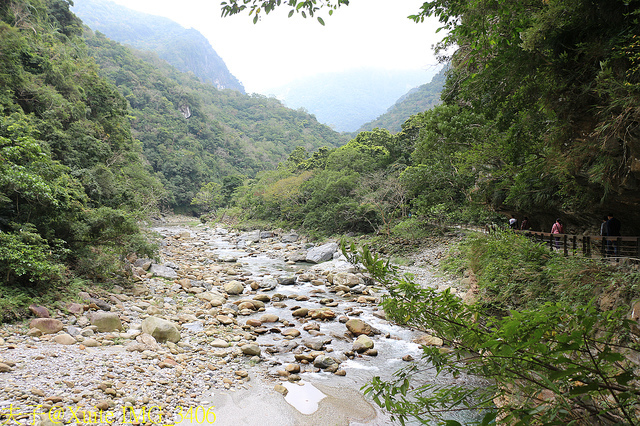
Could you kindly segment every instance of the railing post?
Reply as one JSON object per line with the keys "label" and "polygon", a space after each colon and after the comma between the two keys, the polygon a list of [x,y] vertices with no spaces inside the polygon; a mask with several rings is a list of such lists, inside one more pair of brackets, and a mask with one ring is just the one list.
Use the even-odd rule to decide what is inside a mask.
{"label": "railing post", "polygon": [[620,237],[618,237],[616,241],[616,247],[614,248],[614,252],[618,258],[622,256],[622,238]]}

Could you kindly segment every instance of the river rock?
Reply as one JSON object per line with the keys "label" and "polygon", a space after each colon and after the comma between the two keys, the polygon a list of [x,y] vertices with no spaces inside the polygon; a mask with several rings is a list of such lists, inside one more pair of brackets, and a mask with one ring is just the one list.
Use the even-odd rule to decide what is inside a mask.
{"label": "river rock", "polygon": [[87,338],[83,340],[82,343],[85,347],[96,347],[100,346],[100,343],[94,339],[90,338]]}
{"label": "river rock", "polygon": [[108,303],[101,299],[93,297],[92,296],[89,300],[90,305],[92,304],[105,311],[110,311],[112,306],[108,304]]}
{"label": "river rock", "polygon": [[30,328],[36,328],[40,330],[45,334],[55,334],[63,329],[63,323],[59,320],[51,318],[38,318],[33,320],[29,324]]}
{"label": "river rock", "polygon": [[328,308],[322,308],[318,309],[311,309],[308,314],[312,319],[317,320],[331,320],[335,318],[336,316],[335,312]]}
{"label": "river rock", "polygon": [[260,322],[264,324],[265,323],[274,323],[279,321],[279,317],[277,315],[273,314],[265,314],[260,317]]}
{"label": "river rock", "polygon": [[27,336],[34,337],[39,337],[43,335],[43,332],[40,330],[36,328],[32,328],[27,332]]}
{"label": "river rock", "polygon": [[276,384],[274,387],[274,390],[279,393],[283,395],[283,396],[287,396],[288,392],[288,389],[284,386],[280,384]]}
{"label": "river rock", "polygon": [[296,276],[279,276],[281,277],[277,277],[277,280],[278,284],[283,285],[294,285],[296,282]]}
{"label": "river rock", "polygon": [[50,314],[47,308],[33,304],[29,306],[29,309],[36,317],[41,318],[50,318]]}
{"label": "river rock", "polygon": [[352,318],[352,319],[348,320],[345,324],[347,328],[354,336],[367,335],[372,335],[373,331],[372,327],[368,324],[361,320]]}
{"label": "river rock", "polygon": [[156,276],[163,278],[170,279],[176,279],[178,276],[177,272],[172,268],[162,265],[154,264],[150,266],[150,267],[148,272]]}
{"label": "river rock", "polygon": [[217,348],[227,348],[230,346],[229,342],[226,341],[221,339],[214,339],[213,341],[208,344],[211,346]]}
{"label": "river rock", "polygon": [[322,337],[309,338],[302,340],[302,344],[310,349],[318,351],[323,350],[324,346],[332,341],[332,338],[327,336],[320,336]]}
{"label": "river rock", "polygon": [[294,328],[293,328],[283,331],[282,334],[284,336],[291,337],[295,337],[293,338],[300,336],[300,331]]}
{"label": "river rock", "polygon": [[413,342],[419,344],[419,345],[430,346],[442,346],[443,344],[443,340],[437,337],[427,334],[424,335],[419,337],[413,340]]}
{"label": "river rock", "polygon": [[245,241],[254,243],[260,241],[260,232],[261,231],[257,230],[255,231],[249,232],[242,234],[239,238],[240,241]]}
{"label": "river rock", "polygon": [[150,316],[145,319],[142,323],[142,331],[154,337],[160,343],[168,341],[175,343],[179,341],[181,337],[177,325],[170,321],[156,317]]}
{"label": "river rock", "polygon": [[255,344],[246,344],[241,347],[241,349],[243,354],[251,356],[259,356],[261,352],[259,345]]}
{"label": "river rock", "polygon": [[84,313],[84,309],[83,305],[77,303],[72,302],[68,303],[67,303],[65,307],[66,307],[67,311],[75,315],[80,315]]}
{"label": "river rock", "polygon": [[259,288],[266,291],[274,289],[277,285],[278,283],[275,279],[271,278],[266,278],[257,282]]}
{"label": "river rock", "polygon": [[333,259],[333,253],[335,253],[338,248],[338,243],[328,243],[323,245],[313,248],[307,252],[305,260],[309,262],[315,263],[319,263],[327,261]]}
{"label": "river rock", "polygon": [[339,363],[335,359],[327,355],[322,354],[316,357],[313,362],[314,367],[322,369],[326,369],[330,367],[331,366],[336,365]]}
{"label": "river rock", "polygon": [[339,272],[332,275],[330,279],[334,285],[352,287],[362,283],[361,282],[360,278],[356,275],[352,273],[346,272]]}
{"label": "river rock", "polygon": [[308,315],[309,311],[309,309],[307,308],[298,308],[292,312],[292,315],[295,317],[305,317]]}
{"label": "river rock", "polygon": [[116,313],[110,312],[96,312],[91,315],[90,320],[92,325],[96,326],[98,332],[108,332],[116,330],[123,330],[123,326],[119,317]]}
{"label": "river rock", "polygon": [[299,235],[293,232],[290,232],[290,233],[283,235],[280,240],[284,243],[293,243],[299,240]]}
{"label": "river rock", "polygon": [[69,335],[69,334],[64,333],[62,334],[56,335],[53,339],[56,343],[64,345],[71,345],[77,343],[76,339]]}
{"label": "river rock", "polygon": [[363,334],[359,336],[356,340],[353,345],[353,351],[360,353],[368,350],[373,348],[374,346],[374,342],[367,336]]}
{"label": "river rock", "polygon": [[151,266],[152,266],[153,262],[151,259],[137,259],[133,264],[134,267],[136,267],[140,268],[145,271],[148,271]]}
{"label": "river rock", "polygon": [[226,292],[231,295],[236,295],[241,294],[244,290],[244,285],[240,281],[234,280],[229,282],[225,283],[223,287],[225,291]]}

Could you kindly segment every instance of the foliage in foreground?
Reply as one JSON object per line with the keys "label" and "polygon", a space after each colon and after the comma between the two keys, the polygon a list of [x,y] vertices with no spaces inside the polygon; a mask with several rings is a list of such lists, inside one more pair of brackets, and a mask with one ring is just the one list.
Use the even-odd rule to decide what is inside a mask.
{"label": "foliage in foreground", "polygon": [[[401,276],[395,268],[372,254],[366,247],[359,252],[352,246],[350,250],[344,250],[353,262],[362,262],[374,278],[387,287],[390,295],[383,300],[384,310],[392,321],[433,334],[443,340],[445,348],[423,346],[422,360],[396,372],[393,380],[385,381],[377,377],[364,387],[365,392],[403,424],[409,420],[424,423],[435,420],[451,425],[460,424],[453,420],[446,420],[451,413],[462,410],[477,414],[485,413],[481,424],[489,424],[496,418],[506,424],[639,425],[640,387],[637,361],[640,354],[637,324],[627,318],[624,309],[605,311],[597,309],[593,303],[575,304],[546,302],[535,309],[512,310],[504,317],[492,315],[480,304],[468,305],[451,292],[420,287],[407,276]],[[482,381],[482,386],[470,387],[451,381],[445,385],[421,382],[415,378],[426,370],[434,370],[439,377],[458,377],[463,374]]]}

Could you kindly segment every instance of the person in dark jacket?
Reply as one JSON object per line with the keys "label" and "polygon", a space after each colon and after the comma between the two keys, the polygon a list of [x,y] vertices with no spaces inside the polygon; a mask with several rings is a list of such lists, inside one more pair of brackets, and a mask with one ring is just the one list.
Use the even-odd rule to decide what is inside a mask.
{"label": "person in dark jacket", "polygon": [[[616,237],[621,235],[621,222],[610,213],[607,216],[608,219],[605,226],[607,233],[606,235],[610,237]],[[612,239],[607,241],[609,255],[618,255],[619,248],[617,241]]]}

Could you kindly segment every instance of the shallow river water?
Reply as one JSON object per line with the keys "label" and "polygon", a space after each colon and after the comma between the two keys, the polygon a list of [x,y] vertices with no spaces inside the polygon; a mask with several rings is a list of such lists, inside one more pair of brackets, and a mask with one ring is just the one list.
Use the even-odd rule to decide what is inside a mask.
{"label": "shallow river water", "polygon": [[[387,322],[377,303],[360,303],[351,294],[339,295],[332,291],[329,283],[305,282],[299,280],[293,285],[277,285],[271,289],[259,289],[257,293],[264,293],[277,299],[284,295],[283,303],[266,303],[264,311],[236,317],[239,325],[272,313],[281,320],[268,331],[258,335],[255,342],[262,348],[261,361],[249,370],[251,377],[250,390],[215,390],[201,398],[202,406],[215,412],[215,425],[380,425],[393,424],[389,416],[364,396],[361,389],[373,376],[390,379],[394,372],[408,364],[402,357],[420,358],[420,345],[413,342],[421,333]],[[245,282],[276,282],[278,277],[299,275],[303,273],[322,275],[324,270],[334,272],[352,270],[350,265],[339,259],[317,265],[304,262],[284,262],[284,244],[278,250],[263,242],[257,244],[225,230],[201,228],[195,233],[193,229],[170,226],[155,228],[161,235],[171,235],[187,231],[192,233],[195,243],[207,245],[206,253],[214,259],[240,264]],[[300,372],[300,381],[290,381],[278,375],[285,365],[297,363],[294,355],[301,352],[305,341],[323,338],[328,342],[322,348],[326,354],[341,360],[340,369],[347,373],[342,376],[316,369]],[[379,332],[372,336],[378,356],[358,355],[350,359],[342,354],[352,352],[354,337],[348,333],[344,323],[344,317],[361,319]],[[300,308],[316,309],[328,306],[336,313],[335,320],[317,321],[320,325],[320,331],[306,331],[302,326],[314,321],[293,316],[293,310]],[[435,376],[428,372],[421,375],[420,380],[443,384],[452,383],[463,384],[465,379]],[[203,409],[200,418],[193,417],[178,424],[211,424],[212,416],[206,420]],[[228,302],[254,297],[256,293],[247,286],[244,294],[229,297]],[[283,336],[280,331],[294,326],[302,334],[294,339]],[[287,388],[286,396],[274,391],[276,383]],[[183,324],[184,328],[198,329],[202,325],[195,323]],[[470,421],[472,417],[450,416],[463,423]],[[380,296],[382,289],[369,288],[369,294]]]}

